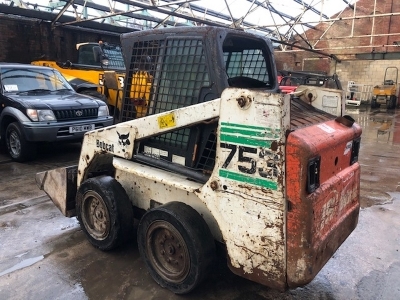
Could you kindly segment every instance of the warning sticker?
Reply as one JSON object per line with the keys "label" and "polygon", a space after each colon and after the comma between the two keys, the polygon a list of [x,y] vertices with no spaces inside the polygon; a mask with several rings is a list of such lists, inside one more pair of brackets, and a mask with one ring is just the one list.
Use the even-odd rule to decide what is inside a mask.
{"label": "warning sticker", "polygon": [[352,146],[353,142],[351,141],[347,143],[344,151],[344,155],[347,155],[349,153],[352,148]]}
{"label": "warning sticker", "polygon": [[173,127],[176,126],[175,118],[174,113],[171,113],[158,117],[158,124],[160,129]]}
{"label": "warning sticker", "polygon": [[332,133],[335,132],[335,129],[325,124],[320,124],[316,126],[318,127],[324,131],[328,133]]}

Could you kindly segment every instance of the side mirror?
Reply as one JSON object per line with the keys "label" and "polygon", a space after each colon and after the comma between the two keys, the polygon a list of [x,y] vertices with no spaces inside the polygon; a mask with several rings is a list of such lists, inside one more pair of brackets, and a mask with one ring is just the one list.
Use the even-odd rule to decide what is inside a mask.
{"label": "side mirror", "polygon": [[72,66],[72,62],[69,60],[67,60],[67,61],[63,63],[63,66],[68,68]]}
{"label": "side mirror", "polygon": [[95,46],[93,47],[94,61],[97,63],[101,63],[99,64],[107,66],[109,63],[108,57],[105,55],[100,46]]}

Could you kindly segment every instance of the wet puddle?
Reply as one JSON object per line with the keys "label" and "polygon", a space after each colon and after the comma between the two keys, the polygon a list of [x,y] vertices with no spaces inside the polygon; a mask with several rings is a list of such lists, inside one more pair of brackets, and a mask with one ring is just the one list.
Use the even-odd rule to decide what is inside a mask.
{"label": "wet puddle", "polygon": [[390,145],[400,145],[400,114],[397,113],[397,109],[395,110],[379,109],[372,109],[368,106],[364,106],[364,107],[357,109],[346,108],[346,112],[354,118],[358,124],[362,127],[363,131],[363,135],[362,139],[365,138],[373,139],[380,143],[386,143]]}
{"label": "wet puddle", "polygon": [[390,203],[394,200],[393,199],[390,195],[384,192],[374,191],[370,191],[366,192],[362,192],[360,196],[360,202],[361,208],[371,207],[372,206],[377,205],[381,205]]}
{"label": "wet puddle", "polygon": [[19,270],[30,266],[45,258],[44,257],[42,254],[41,256],[30,258],[24,260],[10,268],[0,273],[0,277],[4,275],[8,274],[17,270]]}

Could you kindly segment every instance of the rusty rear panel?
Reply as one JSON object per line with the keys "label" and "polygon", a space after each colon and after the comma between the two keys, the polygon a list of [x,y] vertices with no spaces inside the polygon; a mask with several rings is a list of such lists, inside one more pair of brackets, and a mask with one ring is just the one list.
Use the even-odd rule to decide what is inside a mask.
{"label": "rusty rear panel", "polygon": [[361,129],[357,124],[347,127],[333,120],[332,120],[292,131],[288,136],[286,152],[286,179],[288,206],[287,221],[287,280],[289,288],[306,284],[312,280],[341,244],[355,228],[358,220],[360,185],[360,165],[354,161],[352,153],[358,152]]}

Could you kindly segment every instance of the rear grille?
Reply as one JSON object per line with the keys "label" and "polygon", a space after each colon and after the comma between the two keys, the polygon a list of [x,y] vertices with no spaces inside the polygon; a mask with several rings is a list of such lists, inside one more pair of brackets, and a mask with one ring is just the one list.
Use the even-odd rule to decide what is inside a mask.
{"label": "rear grille", "polygon": [[98,113],[98,108],[89,108],[85,109],[80,109],[60,110],[55,110],[54,113],[57,120],[68,120],[81,119],[93,117],[97,117]]}

